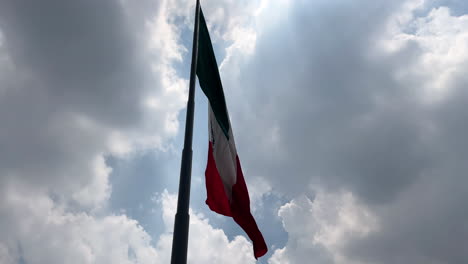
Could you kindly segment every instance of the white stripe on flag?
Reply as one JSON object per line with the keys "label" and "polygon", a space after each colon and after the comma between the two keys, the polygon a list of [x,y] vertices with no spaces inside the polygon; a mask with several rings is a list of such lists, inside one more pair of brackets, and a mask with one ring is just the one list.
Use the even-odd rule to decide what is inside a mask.
{"label": "white stripe on flag", "polygon": [[213,154],[216,165],[217,168],[225,189],[226,194],[228,197],[229,201],[231,201],[232,195],[232,186],[236,183],[237,177],[237,173],[236,158],[237,154],[232,132],[232,129],[229,129],[228,133],[229,137],[229,141],[223,132],[222,129],[217,121],[213,111],[209,104],[209,120],[210,140],[213,146]]}

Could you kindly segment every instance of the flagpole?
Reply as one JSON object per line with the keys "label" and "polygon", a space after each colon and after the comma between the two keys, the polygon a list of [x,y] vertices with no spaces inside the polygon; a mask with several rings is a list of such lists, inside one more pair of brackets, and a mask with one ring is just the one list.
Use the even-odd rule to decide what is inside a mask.
{"label": "flagpole", "polygon": [[194,114],[194,103],[195,87],[198,52],[199,22],[200,5],[199,0],[196,0],[196,4],[194,30],[191,66],[189,88],[189,95],[187,105],[184,147],[182,153],[178,198],[177,209],[175,217],[171,259],[171,264],[186,264],[187,260],[188,239],[189,227],[189,209],[190,193],[191,177],[192,155],[193,124]]}

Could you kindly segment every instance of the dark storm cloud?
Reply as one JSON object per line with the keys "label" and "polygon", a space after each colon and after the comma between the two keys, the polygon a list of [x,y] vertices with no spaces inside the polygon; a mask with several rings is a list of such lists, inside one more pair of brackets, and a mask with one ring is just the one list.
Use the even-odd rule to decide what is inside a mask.
{"label": "dark storm cloud", "polygon": [[[175,134],[177,125],[175,118],[181,107],[180,98],[184,91],[180,87],[183,83],[171,66],[173,59],[165,49],[177,52],[177,39],[160,38],[157,43],[151,43],[155,33],[175,34],[166,22],[167,17],[162,17],[156,28],[150,26],[152,19],[158,18],[160,2],[144,1],[134,6],[125,1],[7,1],[0,1],[0,235],[0,262],[14,263],[21,259],[28,263],[60,263],[72,259],[78,263],[123,261],[130,259],[146,263],[148,256],[156,254],[146,233],[137,222],[122,215],[108,214],[112,185],[108,180],[111,171],[105,159],[106,155],[119,155],[143,148],[158,148]],[[126,252],[117,257],[101,247],[119,248],[120,242],[136,250],[129,258]],[[125,239],[94,239],[97,230],[104,230]],[[163,168],[154,167],[153,174],[162,174]],[[145,104],[150,96],[155,102],[151,106]],[[128,241],[133,234],[140,238],[135,241]],[[122,191],[118,188],[118,195],[132,195]],[[103,255],[87,254],[93,250]],[[80,245],[85,237],[86,245]]]}
{"label": "dark storm cloud", "polygon": [[[37,128],[46,120],[57,110],[76,112],[96,118],[100,125],[115,127],[136,127],[142,121],[143,113],[141,108],[142,94],[150,77],[147,59],[142,57],[145,48],[143,36],[144,24],[158,8],[157,4],[151,4],[146,1],[137,6],[128,6],[130,10],[124,10],[127,6],[120,5],[118,1],[107,0],[101,1],[22,1],[6,1],[0,9],[1,26],[6,40],[6,50],[22,71],[33,72],[35,84],[28,83],[29,87],[34,86],[34,90],[19,94],[17,98],[6,97],[3,99],[14,103],[17,109],[6,101],[2,105],[4,115],[10,115],[9,124],[20,124],[25,126],[21,130],[33,141],[38,139],[32,136],[27,133],[38,133]],[[4,161],[2,168],[8,167],[19,168],[30,151],[34,161],[40,166],[45,163],[44,171],[48,171],[52,162],[68,168],[73,167],[67,162],[76,162],[68,156],[63,157],[59,150],[54,149],[54,145],[50,146],[50,138],[42,138],[41,142],[32,142],[28,144],[17,144],[8,159]],[[115,193],[112,197],[127,199],[127,203],[134,200],[133,190],[127,185],[124,193],[121,189],[125,187],[117,180]],[[119,179],[137,184],[145,181],[137,181],[138,177],[128,178],[125,170],[117,168]],[[153,167],[145,172],[139,171],[138,175],[143,177],[151,173],[151,179],[162,172]],[[91,148],[102,145],[101,139],[93,140],[91,135],[87,140]],[[151,191],[145,195],[145,202],[150,203]],[[36,158],[37,152],[45,153],[43,160]],[[139,16],[126,17],[128,12],[136,12]],[[158,89],[160,84],[156,81],[153,88]],[[28,109],[31,107],[45,108],[40,110]],[[12,130],[17,128],[6,125]],[[132,203],[133,208],[139,203]],[[42,102],[40,96],[46,97]],[[127,209],[131,206],[120,206]],[[25,104],[17,104],[21,100]],[[118,176],[113,175],[112,181]],[[41,177],[37,181],[44,181]]]}
{"label": "dark storm cloud", "polygon": [[[145,24],[151,15],[158,11],[158,5],[144,1],[141,6],[151,6],[153,9],[137,8],[128,8],[117,1],[13,1],[0,2],[0,30],[2,34],[1,50],[12,66],[2,77],[2,95],[0,99],[0,109],[2,157],[0,161],[0,170],[10,174],[18,174],[17,179],[26,178],[40,186],[50,184],[59,186],[63,183],[74,182],[83,185],[92,178],[68,177],[67,174],[89,175],[89,160],[109,146],[109,135],[113,130],[124,134],[148,125],[145,119],[144,96],[161,94],[161,74],[151,70],[151,63],[161,63],[164,53],[156,57],[148,51],[148,32]],[[162,112],[155,111],[150,117],[154,120],[161,120],[160,124],[151,126],[154,135],[166,134],[164,120],[169,120],[165,115],[172,110],[162,108]]]}
{"label": "dark storm cloud", "polygon": [[[262,160],[263,155],[258,155],[254,160],[264,162],[261,170],[272,170],[261,172],[297,194],[303,191],[304,183],[314,178],[333,187],[341,186],[345,182],[367,199],[374,201],[384,201],[392,198],[400,189],[413,181],[430,160],[420,142],[421,124],[418,120],[420,108],[413,103],[408,86],[403,86],[395,81],[389,73],[393,72],[395,65],[387,63],[383,56],[381,61],[370,60],[367,56],[375,41],[376,37],[397,3],[367,2],[361,4],[360,16],[356,17],[354,4],[338,3],[322,4],[314,8],[315,4],[300,4],[292,10],[281,30],[275,30],[259,40],[255,60],[243,70],[248,80],[255,80],[255,87],[245,88],[253,91],[246,99],[254,105],[255,114],[263,114],[259,133],[271,130],[277,122],[279,129],[280,152],[284,152],[284,160],[272,163],[270,159]],[[250,75],[259,71],[253,69],[262,69],[273,74]],[[296,181],[283,181],[285,176],[297,179]],[[298,25],[305,25],[301,31],[297,30]],[[383,97],[385,106],[379,101]],[[250,137],[254,142],[257,137]]]}
{"label": "dark storm cloud", "polygon": [[[333,191],[344,189],[350,190],[374,212],[381,221],[379,230],[362,239],[350,240],[346,254],[353,259],[373,263],[462,263],[468,260],[466,252],[468,212],[462,204],[468,197],[466,189],[466,160],[468,156],[465,137],[468,132],[466,120],[468,97],[465,91],[467,63],[458,63],[449,81],[444,83],[442,99],[434,101],[427,100],[426,86],[432,86],[443,71],[426,75],[419,61],[429,50],[416,40],[409,41],[395,53],[389,54],[378,50],[391,16],[398,13],[404,1],[360,1],[300,2],[295,3],[281,16],[282,20],[273,22],[279,27],[266,27],[259,31],[254,55],[240,66],[239,83],[235,83],[229,88],[242,87],[243,92],[227,91],[241,101],[247,110],[235,109],[234,122],[240,127],[249,127],[249,133],[234,130],[246,170],[263,177],[272,184],[273,189],[294,197],[305,192],[312,192],[313,186],[326,187]],[[433,1],[428,1],[424,7],[415,11],[417,17],[425,17],[434,8],[440,7]],[[445,27],[434,29],[435,34],[444,34]],[[452,14],[459,14],[465,9],[456,9]],[[228,103],[230,107],[236,108],[236,103]],[[414,22],[411,27],[423,26]]]}
{"label": "dark storm cloud", "polygon": [[[419,180],[399,196],[393,204],[376,209],[379,213],[382,220],[382,230],[364,239],[354,242],[348,250],[349,254],[374,263],[394,263],[398,262],[415,263],[463,263],[468,260],[468,256],[465,249],[468,244],[468,211],[464,204],[468,196],[468,184],[466,159],[468,158],[466,135],[468,131],[466,106],[468,102],[468,95],[464,88],[468,83],[465,75],[456,76],[455,86],[446,88],[454,90],[444,102],[428,111],[426,117],[435,126],[431,140],[428,144],[431,148],[429,154],[434,160]],[[465,63],[462,68],[467,68]]]}
{"label": "dark storm cloud", "polygon": [[[130,122],[138,118],[138,109],[124,109],[121,105],[135,107],[138,94],[130,92],[131,88],[141,86],[143,74],[137,52],[138,48],[136,40],[130,32],[131,28],[126,20],[120,5],[114,1],[23,1],[3,1],[0,12],[1,26],[5,39],[5,46],[16,66],[25,71],[30,72],[36,77],[36,89],[45,89],[52,94],[50,100],[72,108],[79,107],[81,111],[100,115],[99,118],[110,121],[118,116],[117,122]],[[107,104],[105,110],[100,106]]]}
{"label": "dark storm cloud", "polygon": [[[445,93],[438,100],[428,103],[424,88],[445,72],[426,73],[418,63],[429,49],[416,40],[409,41],[394,54],[383,53],[379,48],[389,20],[407,1],[279,1],[291,5],[275,14],[267,13],[273,18],[257,28],[256,48],[250,57],[222,73],[236,141],[247,181],[259,176],[271,185],[273,194],[289,200],[303,193],[313,198],[314,187],[352,192],[378,220],[378,227],[362,238],[348,234],[339,253],[349,259],[370,263],[465,263],[468,259],[465,249],[468,244],[468,211],[462,203],[468,199],[467,185],[468,131],[466,106],[468,102],[466,70],[468,63],[459,63],[444,84]],[[56,198],[56,193],[67,196],[91,185],[89,195],[105,193],[106,177],[99,176],[92,164],[107,150],[111,131],[132,132],[147,127],[141,102],[147,93],[156,94],[161,90],[161,76],[150,71],[151,64],[159,65],[159,55],[145,53],[143,28],[159,7],[159,2],[146,1],[141,5],[132,5],[125,1],[48,1],[34,2],[8,0],[0,2],[0,64],[6,57],[12,65],[0,65],[0,235],[0,254],[22,244],[26,258],[33,259],[34,252],[43,250],[27,231],[27,220],[41,222],[55,204],[46,199],[38,199],[37,191]],[[141,187],[141,182],[157,185],[159,175],[178,175],[178,164],[167,171],[149,155],[131,166],[116,159],[108,164],[120,171],[109,178],[115,182],[115,194],[108,199],[112,209],[131,208],[151,194],[149,186]],[[312,246],[304,242],[311,241],[319,227],[299,230],[315,220],[312,209],[316,200],[311,198],[311,203],[291,210],[289,215],[274,220],[258,218],[262,229],[270,240],[283,241],[283,232],[268,230],[279,228],[278,219],[291,231],[287,247],[303,248],[290,260],[304,263],[311,261],[333,263],[334,254],[320,244]],[[464,1],[434,0],[414,12],[417,17],[425,17],[434,6],[449,5],[453,15],[465,14],[468,9]],[[162,125],[169,115],[163,109],[150,114],[155,120],[151,134],[169,134]],[[38,237],[44,246],[81,223],[76,220],[45,239]],[[421,25],[413,22],[405,31],[412,33]],[[268,218],[272,215],[262,212],[272,208],[271,202],[259,211]],[[203,159],[199,168],[193,170],[203,177]],[[137,212],[128,214],[138,219],[147,217]],[[59,253],[49,257],[62,263]],[[203,184],[198,182],[193,190],[203,190]],[[202,204],[204,195],[192,196]],[[227,226],[215,219],[214,226]],[[218,20],[223,22],[223,12],[218,12]],[[46,208],[39,213],[29,208]],[[207,135],[203,129],[203,145]],[[125,198],[140,190],[140,194]],[[239,234],[228,230],[228,235]],[[105,181],[93,183],[97,178]]]}

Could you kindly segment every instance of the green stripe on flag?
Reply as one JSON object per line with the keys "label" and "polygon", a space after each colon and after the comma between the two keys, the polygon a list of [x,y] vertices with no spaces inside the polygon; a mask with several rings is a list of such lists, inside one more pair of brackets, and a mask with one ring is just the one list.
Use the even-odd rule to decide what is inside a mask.
{"label": "green stripe on flag", "polygon": [[202,10],[200,9],[199,39],[197,69],[197,75],[199,80],[200,86],[207,97],[216,118],[227,139],[229,139],[228,133],[229,129],[229,121],[225,99],[219,71],[208,30]]}

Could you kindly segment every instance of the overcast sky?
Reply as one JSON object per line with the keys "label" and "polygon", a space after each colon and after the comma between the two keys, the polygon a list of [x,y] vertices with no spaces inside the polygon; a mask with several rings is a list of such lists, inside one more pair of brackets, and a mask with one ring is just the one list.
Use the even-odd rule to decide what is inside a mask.
{"label": "overcast sky", "polygon": [[[219,65],[235,140],[250,194],[253,213],[269,247],[269,252],[257,263],[280,264],[310,263],[323,264],[453,264],[468,263],[468,36],[468,1],[461,0],[201,0]],[[0,0],[0,264],[169,263],[184,127],[190,63],[195,0],[46,0],[42,1]],[[255,263],[251,243],[232,219],[212,213],[205,204],[204,172],[208,146],[207,101],[197,84],[194,132],[189,263]]]}

